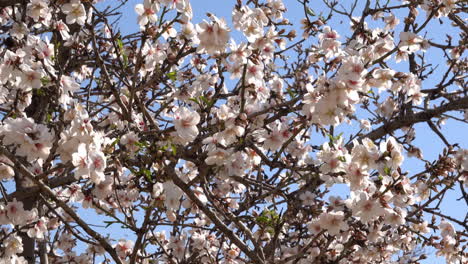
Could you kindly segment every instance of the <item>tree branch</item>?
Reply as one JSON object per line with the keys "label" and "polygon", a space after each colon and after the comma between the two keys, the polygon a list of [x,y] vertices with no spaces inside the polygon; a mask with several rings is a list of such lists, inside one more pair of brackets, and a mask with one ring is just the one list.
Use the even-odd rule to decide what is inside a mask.
{"label": "tree branch", "polygon": [[450,102],[430,110],[420,112],[413,114],[407,115],[390,122],[376,129],[361,137],[361,138],[368,138],[372,140],[378,139],[398,129],[416,124],[422,122],[426,122],[430,120],[435,117],[439,116],[445,112],[456,110],[468,109],[468,96],[460,99]]}

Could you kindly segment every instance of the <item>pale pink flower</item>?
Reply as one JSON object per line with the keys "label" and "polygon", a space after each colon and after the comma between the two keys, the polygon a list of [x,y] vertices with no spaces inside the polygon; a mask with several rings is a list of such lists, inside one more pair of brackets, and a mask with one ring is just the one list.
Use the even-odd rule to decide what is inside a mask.
{"label": "pale pink flower", "polygon": [[183,193],[183,191],[171,181],[163,182],[165,198],[164,202],[166,207],[169,210],[173,210],[171,209],[177,210],[180,205],[180,201],[182,197]]}
{"label": "pale pink flower", "polygon": [[28,236],[32,238],[36,238],[41,240],[44,239],[44,233],[47,232],[47,224],[48,220],[44,217],[41,217],[34,225],[34,226],[27,231]]}
{"label": "pale pink flower", "polygon": [[124,259],[133,252],[134,242],[130,240],[120,239],[118,243],[114,246],[116,251],[116,252],[121,259]]}
{"label": "pale pink flower", "polygon": [[348,225],[345,220],[344,217],[345,217],[343,212],[323,212],[319,217],[319,222],[322,228],[326,230],[331,235],[336,235],[340,234],[340,231],[345,231],[348,229]]}
{"label": "pale pink flower", "polygon": [[189,142],[194,140],[197,136],[199,132],[197,126],[200,120],[200,115],[196,112],[192,111],[185,107],[181,107],[173,114],[174,122],[174,126],[177,132],[178,136],[179,136]]}
{"label": "pale pink flower", "polygon": [[78,179],[89,174],[89,166],[91,161],[90,160],[88,156],[88,152],[86,146],[86,144],[82,143],[78,145],[78,147],[76,152],[72,154],[72,164],[78,168],[75,172],[75,177]]}
{"label": "pale pink flower", "polygon": [[312,219],[308,224],[307,222],[307,227],[310,233],[314,235],[317,234],[323,230],[321,221],[317,218],[314,218],[316,219]]}
{"label": "pale pink flower", "polygon": [[384,18],[384,22],[386,23],[385,30],[391,30],[395,28],[400,22],[401,21],[397,18],[395,16],[393,13],[390,13],[389,15]]}
{"label": "pale pink flower", "polygon": [[315,199],[316,195],[308,191],[307,191],[305,192],[304,192],[299,195],[299,199],[301,200],[303,205],[306,206],[310,206],[314,205],[315,201]]}
{"label": "pale pink flower", "polygon": [[86,12],[84,7],[81,3],[80,0],[72,0],[68,3],[63,5],[62,8],[63,13],[67,15],[66,18],[66,23],[68,24],[72,24],[76,23],[80,25],[84,25],[86,20]]}
{"label": "pale pink flower", "polygon": [[42,75],[41,72],[33,69],[28,66],[25,65],[21,68],[23,68],[23,73],[21,76],[21,81],[20,85],[23,89],[28,90],[33,89],[37,89],[41,88],[42,84],[41,79]]}
{"label": "pale pink flower", "polygon": [[6,157],[2,155],[0,155],[0,180],[6,180],[10,179],[14,176],[13,163]]}
{"label": "pale pink flower", "polygon": [[205,52],[211,55],[213,55],[224,52],[229,38],[229,29],[224,19],[219,19],[213,15],[210,16],[212,23],[205,21],[201,23],[196,25],[198,36],[200,43],[197,49],[197,52]]}
{"label": "pale pink flower", "polygon": [[139,138],[139,137],[135,132],[131,131],[130,132],[126,134],[120,139],[120,143],[127,149],[132,153],[134,153],[139,150],[139,146],[135,143],[138,143],[140,139]]}
{"label": "pale pink flower", "polygon": [[104,155],[105,154],[100,151],[96,151],[94,150],[89,152],[89,157],[90,161],[89,165],[90,177],[93,182],[97,184],[98,184],[105,180],[104,169],[105,171],[106,165],[106,159]]}
{"label": "pale pink flower", "polygon": [[65,41],[69,39],[70,37],[69,31],[70,33],[70,31],[68,27],[62,20],[58,20],[57,22],[56,20],[55,27],[57,31],[59,31],[60,34]]}
{"label": "pale pink flower", "polygon": [[346,177],[350,185],[350,189],[353,190],[359,190],[366,186],[368,183],[368,179],[369,175],[365,167],[362,165],[358,163],[352,162],[354,163],[350,163],[346,171],[347,174]]}
{"label": "pale pink flower", "polygon": [[142,27],[149,23],[153,23],[157,21],[157,15],[156,15],[159,10],[159,6],[157,2],[152,0],[144,0],[144,4],[137,4],[135,7],[135,11],[138,15],[138,24]]}
{"label": "pale pink flower", "polygon": [[17,201],[15,197],[12,201],[8,202],[5,208],[8,219],[15,225],[24,224],[27,213],[24,209],[23,207],[23,203],[21,201]]}
{"label": "pale pink flower", "polygon": [[4,254],[6,257],[10,257],[23,252],[23,247],[22,238],[14,234],[7,236],[5,240],[3,242],[4,250]]}
{"label": "pale pink flower", "polygon": [[367,130],[365,131],[370,131],[371,127],[371,125],[370,121],[366,119],[362,119],[361,121],[360,119],[360,129]]}
{"label": "pale pink flower", "polygon": [[47,16],[49,12],[48,5],[49,5],[48,1],[42,0],[32,0],[27,6],[27,15],[32,18],[36,22],[38,22],[41,17],[43,18]]}
{"label": "pale pink flower", "polygon": [[421,49],[421,46],[423,42],[423,38],[411,32],[401,32],[400,35],[400,43],[398,46],[400,50],[402,50],[406,51],[411,54],[412,53]]}
{"label": "pale pink flower", "polygon": [[441,232],[441,236],[445,238],[446,237],[455,237],[455,230],[452,224],[449,222],[445,220],[442,220],[439,226],[440,232]]}
{"label": "pale pink flower", "polygon": [[361,195],[357,198],[357,202],[355,202],[351,208],[354,216],[358,217],[360,221],[364,223],[368,223],[375,220],[380,216],[384,215],[384,211],[383,207],[379,203],[379,201],[374,199],[370,197],[365,193],[361,193]]}
{"label": "pale pink flower", "polygon": [[66,105],[70,103],[72,100],[71,95],[75,92],[80,89],[80,85],[71,77],[64,75],[61,76],[60,83],[61,84],[60,89],[61,93],[60,94],[59,101],[62,105]]}

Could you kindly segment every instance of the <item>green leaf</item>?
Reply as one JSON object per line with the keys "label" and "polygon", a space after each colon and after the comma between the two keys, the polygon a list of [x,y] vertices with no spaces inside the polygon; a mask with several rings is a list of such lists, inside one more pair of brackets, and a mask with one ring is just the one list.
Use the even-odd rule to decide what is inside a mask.
{"label": "green leaf", "polygon": [[52,114],[50,113],[48,113],[46,117],[46,122],[49,123],[52,121]]}
{"label": "green leaf", "polygon": [[121,39],[119,37],[117,40],[117,44],[119,48],[119,51],[123,58],[123,65],[125,69],[128,65],[128,56],[125,54],[124,49],[123,43]]}
{"label": "green leaf", "polygon": [[152,182],[152,174],[150,170],[148,169],[141,169],[139,172],[139,174],[145,176],[146,179],[150,182]]}
{"label": "green leaf", "polygon": [[275,233],[275,232],[274,228],[270,227],[268,228],[266,228],[266,230],[269,234],[273,236]]}
{"label": "green leaf", "polygon": [[311,16],[315,16],[316,14],[315,13],[311,8],[307,7],[306,10],[307,14]]}
{"label": "green leaf", "polygon": [[41,96],[45,96],[46,93],[45,92],[43,89],[39,88],[40,89],[36,89],[34,90],[37,95]]}
{"label": "green leaf", "polygon": [[384,171],[386,175],[390,175],[391,171],[392,170],[388,167],[384,167]]}
{"label": "green leaf", "polygon": [[202,100],[200,101],[203,101],[207,106],[210,102],[207,98],[202,95],[203,96],[198,97]]}
{"label": "green leaf", "polygon": [[172,155],[173,154],[175,156],[177,152],[177,149],[175,145],[171,144]]}
{"label": "green leaf", "polygon": [[195,98],[189,98],[188,100],[192,101],[200,105],[199,101]]}
{"label": "green leaf", "polygon": [[117,39],[117,44],[118,46],[120,51],[122,52],[123,50],[123,43],[121,39],[119,39],[121,38]]}
{"label": "green leaf", "polygon": [[128,56],[126,54],[122,52],[124,68],[127,68],[128,64]]}
{"label": "green leaf", "polygon": [[274,227],[276,223],[277,223],[279,219],[279,215],[273,210],[264,210],[261,214],[261,215],[256,218],[257,223],[262,226],[267,227]]}
{"label": "green leaf", "polygon": [[265,225],[269,222],[269,218],[266,216],[258,216],[256,219],[257,223],[264,225]]}
{"label": "green leaf", "polygon": [[118,142],[119,144],[120,138],[121,137],[118,137],[111,143],[111,147],[114,147]]}
{"label": "green leaf", "polygon": [[134,142],[134,146],[135,145],[141,148],[144,148],[148,146],[148,143],[144,141],[142,142]]}
{"label": "green leaf", "polygon": [[[329,140],[330,138],[330,143],[333,144],[341,138],[343,134],[343,132],[341,133],[340,134],[336,136],[332,136],[331,134],[328,134]],[[332,146],[331,144],[330,146]]]}
{"label": "green leaf", "polygon": [[177,73],[174,71],[172,72],[170,72],[165,75],[171,80],[174,81],[176,81],[177,77]]}
{"label": "green leaf", "polygon": [[291,99],[295,98],[296,94],[292,89],[288,88],[287,91],[287,92],[291,98]]}

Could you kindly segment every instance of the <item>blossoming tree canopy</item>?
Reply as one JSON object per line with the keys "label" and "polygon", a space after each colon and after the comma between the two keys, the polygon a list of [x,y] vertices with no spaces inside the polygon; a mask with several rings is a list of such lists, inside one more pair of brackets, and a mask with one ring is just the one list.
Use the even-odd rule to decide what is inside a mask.
{"label": "blossoming tree canopy", "polygon": [[[458,264],[467,263],[468,144],[459,133],[466,133],[468,116],[467,57],[466,2],[462,0],[376,1],[243,0],[220,2],[225,14],[208,11],[208,1],[171,0],[117,1],[65,0],[0,0],[0,263],[231,263],[425,263],[426,259]],[[133,21],[120,17],[131,12]]]}

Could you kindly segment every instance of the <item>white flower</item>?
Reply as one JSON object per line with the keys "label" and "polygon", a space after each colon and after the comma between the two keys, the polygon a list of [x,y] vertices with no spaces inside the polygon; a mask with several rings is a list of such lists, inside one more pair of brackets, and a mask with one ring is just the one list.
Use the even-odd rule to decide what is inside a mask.
{"label": "white flower", "polygon": [[291,137],[291,133],[289,132],[289,128],[287,124],[278,122],[276,122],[267,126],[270,132],[263,130],[258,139],[259,141],[263,141],[263,147],[269,150],[274,151],[275,151],[281,148],[286,141]]}
{"label": "white flower", "polygon": [[187,39],[190,40],[195,43],[198,44],[197,32],[194,25],[191,23],[189,22],[183,25],[180,33]]}
{"label": "white flower", "polygon": [[205,52],[211,55],[217,54],[225,51],[226,46],[229,39],[229,29],[224,19],[219,19],[213,15],[211,15],[212,23],[205,21],[201,23],[196,25],[198,36],[200,43],[197,49],[199,53]]}
{"label": "white flower", "polygon": [[47,126],[40,124],[35,124],[33,118],[15,118],[17,119],[8,118],[4,121],[4,125],[0,127],[0,135],[4,135],[3,144],[8,145],[13,144],[18,146],[15,154],[22,156],[27,157],[28,161],[32,161],[39,158],[44,160],[48,157],[52,144],[53,135],[49,132]]}
{"label": "white flower", "polygon": [[255,64],[249,61],[248,65],[247,66],[245,79],[247,83],[252,84],[260,85],[261,83],[261,81],[264,75],[264,69],[263,64]]}
{"label": "white flower", "polygon": [[13,224],[17,225],[24,224],[27,214],[23,207],[23,203],[21,201],[17,201],[15,197],[14,200],[7,203],[5,210],[8,217]]}
{"label": "white flower", "polygon": [[361,222],[366,223],[370,222],[377,219],[378,217],[383,215],[385,211],[384,210],[377,200],[373,199],[370,197],[365,193],[361,193],[361,195],[357,198],[358,200],[351,208],[354,216],[358,217]]}
{"label": "white flower", "polygon": [[385,24],[386,22],[385,30],[391,30],[395,28],[400,22],[400,20],[399,19],[395,17],[393,13],[391,13],[386,17],[384,19]]}
{"label": "white flower", "polygon": [[401,32],[400,35],[400,43],[398,46],[400,50],[402,50],[406,51],[411,54],[412,53],[419,50],[421,47],[422,42],[423,44],[423,38],[411,32]]}
{"label": "white flower", "polygon": [[14,235],[7,236],[7,237],[3,242],[4,250],[4,254],[6,257],[10,257],[19,253],[22,253],[23,251],[23,245],[21,237],[17,236],[13,234]]}
{"label": "white flower", "polygon": [[208,152],[207,157],[204,162],[208,165],[215,165],[215,164],[219,166],[223,165],[229,155],[229,152],[220,148],[216,148]]}
{"label": "white flower", "polygon": [[155,197],[155,198],[160,196],[164,192],[164,188],[163,184],[158,182],[159,183],[154,184],[153,187],[152,192],[152,196]]}
{"label": "white flower", "polygon": [[88,152],[86,148],[86,144],[82,143],[78,146],[77,152],[73,153],[72,156],[72,164],[78,168],[75,172],[75,176],[78,180],[82,176],[87,176],[89,173],[89,165],[90,161],[88,157]]}
{"label": "white flower", "polygon": [[67,25],[61,20],[58,20],[55,25],[56,30],[59,31],[60,34],[65,41],[69,39],[70,38],[69,29]]}
{"label": "white flower", "polygon": [[48,7],[49,3],[47,1],[43,0],[32,0],[27,6],[27,15],[32,18],[36,23],[42,16],[43,18],[47,16],[49,12]]}
{"label": "white flower", "polygon": [[371,127],[371,125],[370,121],[366,119],[362,119],[361,121],[360,119],[360,129],[361,129],[365,130],[370,131]]}
{"label": "white flower", "polygon": [[27,233],[29,237],[33,238],[42,239],[44,238],[44,234],[47,230],[47,220],[45,217],[41,217],[32,228],[29,229]]}
{"label": "white flower", "polygon": [[441,232],[441,236],[445,238],[446,237],[455,237],[455,230],[452,224],[449,222],[445,220],[442,220],[439,226],[439,228]]}
{"label": "white flower", "polygon": [[13,164],[12,163],[8,158],[2,155],[0,155],[0,180],[9,179],[13,177],[14,175],[14,171],[12,167]]}
{"label": "white flower", "polygon": [[10,33],[11,36],[16,38],[19,39],[23,39],[25,35],[26,35],[29,33],[29,29],[26,24],[21,22],[22,23],[14,23],[9,33]]}
{"label": "white flower", "polygon": [[131,131],[130,132],[121,137],[120,143],[126,147],[131,153],[134,153],[139,150],[139,146],[135,143],[139,142],[139,137],[135,132]]}
{"label": "white flower", "polygon": [[199,132],[197,126],[200,120],[200,117],[198,113],[190,110],[184,107],[180,107],[174,114],[174,125],[177,132],[179,136],[187,141],[193,141],[197,136]]}
{"label": "white flower", "polygon": [[63,75],[61,78],[60,83],[61,84],[60,88],[61,92],[59,100],[59,103],[63,105],[69,104],[72,100],[70,96],[70,94],[72,94],[76,91],[80,89],[80,85],[71,77]]}
{"label": "white flower", "polygon": [[366,186],[367,182],[368,184],[368,179],[369,175],[366,169],[366,167],[363,167],[363,164],[353,162],[351,163],[350,163],[346,171],[347,175],[346,174],[347,179],[350,184],[350,189],[353,190],[357,190],[361,189]]}
{"label": "white flower", "polygon": [[165,196],[164,204],[168,210],[177,209],[180,205],[180,200],[183,194],[183,191],[171,181],[168,181],[163,183]]}
{"label": "white flower", "polygon": [[331,235],[337,235],[341,232],[339,230],[344,231],[348,229],[348,225],[344,220],[344,213],[342,212],[323,212],[319,217],[319,222],[322,228],[326,230]]}
{"label": "white flower", "polygon": [[375,87],[379,87],[379,91],[382,89],[389,89],[391,88],[393,83],[392,80],[395,74],[395,71],[390,69],[378,69],[372,72],[372,76],[373,78],[369,80],[369,84]]}
{"label": "white flower", "polygon": [[118,255],[121,259],[124,259],[133,252],[134,242],[130,240],[120,239],[117,245],[115,245],[116,251]]}
{"label": "white flower", "polygon": [[340,50],[341,42],[336,39],[340,39],[340,36],[336,31],[332,30],[329,26],[325,26],[323,29],[323,33],[319,35],[320,45],[321,50],[325,53],[325,57],[328,58],[332,57],[339,54]]}
{"label": "white flower", "polygon": [[385,217],[385,223],[390,225],[394,227],[397,227],[402,225],[406,222],[405,218],[407,214],[406,210],[396,207],[394,210],[387,210],[386,209],[387,213]]}
{"label": "white flower", "polygon": [[23,68],[23,73],[21,76],[21,81],[20,85],[23,89],[28,90],[33,89],[37,89],[41,88],[42,84],[41,79],[42,76],[40,71],[35,70],[28,66],[25,65],[21,68]]}
{"label": "white flower", "polygon": [[416,231],[421,233],[424,234],[429,233],[430,231],[430,229],[428,227],[428,222],[426,221],[421,222],[423,223],[417,223],[413,224],[412,228]]}
{"label": "white flower", "polygon": [[250,158],[245,152],[239,151],[233,154],[229,157],[228,158],[225,165],[229,176],[241,176],[241,177],[245,175],[245,171],[250,168]]}
{"label": "white flower", "polygon": [[63,13],[67,15],[66,18],[66,23],[68,24],[72,24],[76,23],[80,25],[84,25],[86,18],[86,12],[84,7],[81,3],[80,0],[71,0],[70,3],[64,4],[62,8]]}
{"label": "white flower", "polygon": [[381,103],[377,111],[382,114],[385,118],[389,119],[392,117],[393,113],[397,111],[398,110],[398,106],[396,102],[390,97],[389,97],[382,103]]}
{"label": "white flower", "polygon": [[314,235],[317,234],[322,231],[322,224],[318,218],[314,218],[316,219],[312,219],[308,224],[307,222],[307,227],[310,233]]}
{"label": "white flower", "polygon": [[138,24],[142,27],[143,27],[150,22],[151,23],[153,23],[157,21],[157,16],[156,14],[159,10],[159,5],[151,0],[144,0],[144,4],[137,4],[135,7],[135,11],[138,15]]}
{"label": "white flower", "polygon": [[100,151],[92,151],[89,153],[90,163],[89,169],[90,173],[90,177],[93,182],[97,184],[98,184],[104,181],[105,179],[104,171],[106,167],[106,159],[104,155],[105,154]]}

